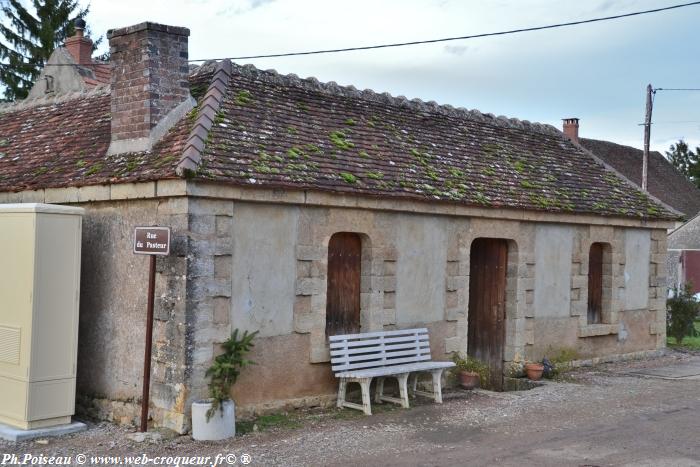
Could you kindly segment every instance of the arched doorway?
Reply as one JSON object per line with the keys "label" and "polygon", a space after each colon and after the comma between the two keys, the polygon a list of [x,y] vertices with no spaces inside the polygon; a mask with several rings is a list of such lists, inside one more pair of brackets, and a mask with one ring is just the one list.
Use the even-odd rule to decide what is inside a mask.
{"label": "arched doorway", "polygon": [[341,232],[333,235],[330,239],[328,247],[328,264],[326,306],[326,336],[342,334],[356,333],[360,331],[360,292],[361,270],[361,236],[355,233]]}
{"label": "arched doorway", "polygon": [[468,354],[480,360],[488,365],[490,370],[490,385],[492,389],[503,390],[503,359],[505,343],[506,287],[508,252],[508,240],[492,238],[478,238],[472,242],[470,252],[469,304],[468,309]]}

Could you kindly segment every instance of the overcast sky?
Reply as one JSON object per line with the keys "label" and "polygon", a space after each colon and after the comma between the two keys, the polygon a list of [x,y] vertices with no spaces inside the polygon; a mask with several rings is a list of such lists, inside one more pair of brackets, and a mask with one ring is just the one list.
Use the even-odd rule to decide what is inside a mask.
{"label": "overcast sky", "polygon": [[[587,25],[497,37],[379,50],[299,57],[242,61],[263,68],[364,88],[519,118],[560,126],[563,117],[581,118],[580,136],[642,147],[645,85],[670,88],[700,87],[700,5],[665,12]],[[190,28],[190,59],[214,58],[366,45],[468,35],[612,15],[685,3],[681,0],[361,0],[344,1],[324,0],[119,0],[92,0],[88,23],[96,36],[110,29],[148,20]],[[700,92],[658,92],[655,101],[652,149],[663,151],[680,138],[700,146]]]}

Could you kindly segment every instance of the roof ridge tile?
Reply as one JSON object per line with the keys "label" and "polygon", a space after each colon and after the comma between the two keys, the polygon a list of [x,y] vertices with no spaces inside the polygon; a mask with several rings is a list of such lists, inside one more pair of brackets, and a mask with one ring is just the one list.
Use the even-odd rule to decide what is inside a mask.
{"label": "roof ridge tile", "polygon": [[533,122],[503,116],[497,117],[489,113],[483,113],[478,110],[439,104],[433,101],[426,102],[418,98],[409,99],[404,95],[394,96],[386,92],[379,93],[370,89],[359,90],[353,86],[341,86],[336,81],[322,82],[314,77],[301,78],[295,74],[282,74],[273,69],[261,70],[251,64],[239,65],[226,60],[231,63],[232,73],[246,77],[275,83],[281,85],[302,87],[310,90],[323,92],[343,97],[363,99],[406,107],[420,111],[437,113],[452,117],[465,118],[483,123],[529,131],[533,131],[544,134],[561,137],[561,131],[552,125]]}
{"label": "roof ridge tile", "polygon": [[59,104],[67,101],[87,98],[102,95],[110,95],[110,84],[101,84],[82,91],[78,91],[56,95],[49,96],[49,95],[33,99],[28,99],[0,104],[0,114],[30,109],[32,108]]}
{"label": "roof ridge tile", "polygon": [[[214,121],[224,99],[227,87],[232,73],[230,60],[215,62],[216,67],[204,98],[198,107],[198,113],[188,138],[185,143],[185,150],[176,167],[176,173],[180,176],[186,176],[198,168],[202,159],[202,153],[206,144],[206,139],[213,126]],[[207,63],[201,67],[214,65],[214,63]],[[195,70],[191,75],[195,75],[199,72]]]}

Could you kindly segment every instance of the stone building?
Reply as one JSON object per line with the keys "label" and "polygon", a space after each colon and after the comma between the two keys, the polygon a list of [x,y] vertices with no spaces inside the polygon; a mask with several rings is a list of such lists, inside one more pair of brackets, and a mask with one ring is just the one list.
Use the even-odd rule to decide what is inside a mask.
{"label": "stone building", "polygon": [[423,326],[430,328],[433,358],[444,359],[459,350],[487,359],[497,374],[508,374],[511,363],[574,348],[582,359],[655,351],[665,344],[665,283],[666,231],[679,214],[646,194],[553,127],[305,79],[223,61],[189,69],[187,61],[188,29],[146,23],[110,31],[111,82],[66,94],[46,96],[0,109],[0,202],[44,202],[85,207],[77,390],[81,405],[106,418],[132,424],[138,417],[145,324],[147,259],[131,253],[134,226],[167,225],[173,229],[173,252],[157,261],[151,414],[157,424],[183,432],[188,430],[190,402],[206,395],[205,373],[221,342],[236,328],[261,331],[251,358],[258,363],[244,372],[232,395],[243,412],[332,402],[337,387],[328,363],[327,334]]}
{"label": "stone building", "polygon": [[[700,293],[700,251],[688,234],[697,230],[696,225],[690,225],[692,220],[694,224],[698,222],[695,218],[700,212],[700,189],[686,177],[674,168],[672,164],[659,152],[652,150],[649,154],[648,173],[648,191],[653,195],[682,214],[676,221],[673,231],[669,231],[667,267],[667,287],[677,287],[688,282],[692,284],[693,292]],[[568,137],[593,153],[638,186],[641,186],[643,158],[643,150],[606,141],[583,138],[579,138],[579,118],[564,119],[563,131]]]}

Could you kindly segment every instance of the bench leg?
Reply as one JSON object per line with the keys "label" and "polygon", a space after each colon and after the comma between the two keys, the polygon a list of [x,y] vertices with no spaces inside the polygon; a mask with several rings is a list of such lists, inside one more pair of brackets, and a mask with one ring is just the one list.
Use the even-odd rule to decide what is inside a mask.
{"label": "bench leg", "polygon": [[433,389],[434,399],[436,403],[442,403],[441,380],[444,369],[431,370],[432,378],[432,383]]}
{"label": "bench leg", "polygon": [[338,408],[342,408],[344,406],[346,394],[347,385],[347,381],[343,378],[342,378],[339,383],[338,395],[337,400],[337,406]]}
{"label": "bench leg", "polygon": [[[341,378],[339,385],[337,405],[338,408],[352,408],[357,410],[361,410],[367,415],[371,415],[370,386],[372,378]],[[346,401],[347,382],[356,382],[360,384],[362,396],[362,404],[355,403]]]}
{"label": "bench leg", "polygon": [[432,392],[425,391],[417,389],[415,385],[417,378],[417,374],[414,378],[414,382],[413,393],[421,396],[433,398],[436,403],[442,403],[442,390],[441,386],[442,374],[445,369],[437,369],[433,370],[429,370],[432,376]]}
{"label": "bench leg", "polygon": [[402,373],[404,374],[397,375],[397,377],[399,388],[401,402],[402,408],[409,408],[408,394],[407,385],[407,380],[410,373]]}
{"label": "bench leg", "polygon": [[380,376],[377,380],[375,395],[375,403],[381,403],[383,395],[384,383],[385,378]]}
{"label": "bench leg", "polygon": [[414,398],[416,397],[417,382],[419,373],[411,373],[409,376],[408,383],[409,397]]}
{"label": "bench leg", "polygon": [[378,402],[383,401],[397,404],[405,408],[409,408],[408,393],[408,389],[407,382],[409,377],[409,373],[400,373],[392,376],[397,378],[400,397],[389,396],[384,394],[384,381],[385,377],[381,377],[378,381],[375,396],[375,401]]}
{"label": "bench leg", "polygon": [[361,378],[358,382],[360,383],[361,387],[362,396],[363,410],[366,415],[371,415],[371,407],[370,390],[370,386],[372,378]]}

